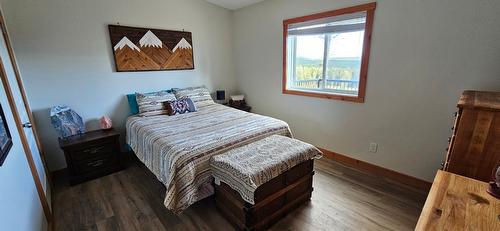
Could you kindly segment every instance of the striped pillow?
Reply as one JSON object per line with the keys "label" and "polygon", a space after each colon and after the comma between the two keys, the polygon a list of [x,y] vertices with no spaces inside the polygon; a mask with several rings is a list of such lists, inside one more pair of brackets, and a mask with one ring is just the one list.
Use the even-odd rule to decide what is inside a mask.
{"label": "striped pillow", "polygon": [[180,89],[176,89],[175,88],[174,93],[177,99],[183,99],[190,98],[194,103],[197,108],[198,108],[213,104],[215,103],[212,98],[207,88],[203,87],[189,87],[191,88]]}
{"label": "striped pillow", "polygon": [[158,91],[160,92],[146,93],[136,93],[136,98],[139,110],[139,114],[138,115],[147,117],[148,116],[167,114],[167,111],[164,105],[164,102],[177,100],[176,99],[175,95],[166,91]]}

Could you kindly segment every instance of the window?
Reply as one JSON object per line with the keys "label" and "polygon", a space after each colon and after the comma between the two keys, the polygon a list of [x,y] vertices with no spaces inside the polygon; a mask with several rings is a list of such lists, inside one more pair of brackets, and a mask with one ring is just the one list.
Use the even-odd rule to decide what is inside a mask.
{"label": "window", "polygon": [[289,19],[284,21],[283,78],[283,93],[360,102],[364,102],[371,34],[376,3],[370,3],[362,5],[326,12],[297,18]]}

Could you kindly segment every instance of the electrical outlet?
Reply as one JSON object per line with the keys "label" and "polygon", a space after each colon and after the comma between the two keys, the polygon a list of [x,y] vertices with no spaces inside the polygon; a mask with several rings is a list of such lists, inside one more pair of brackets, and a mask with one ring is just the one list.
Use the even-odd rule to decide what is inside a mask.
{"label": "electrical outlet", "polygon": [[377,143],[371,142],[369,146],[369,152],[376,153],[378,148],[378,144]]}

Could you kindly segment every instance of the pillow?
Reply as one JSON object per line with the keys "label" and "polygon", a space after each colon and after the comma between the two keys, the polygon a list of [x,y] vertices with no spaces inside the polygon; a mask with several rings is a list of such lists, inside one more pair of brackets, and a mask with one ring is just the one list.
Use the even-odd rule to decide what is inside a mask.
{"label": "pillow", "polygon": [[164,104],[164,102],[169,101],[176,101],[175,95],[166,91],[159,91],[161,92],[147,93],[136,93],[136,99],[138,106],[140,116],[151,116],[158,115],[167,114]]}
{"label": "pillow", "polygon": [[[127,97],[129,105],[130,110],[132,115],[135,115],[139,113],[139,109],[136,98],[136,94],[134,93],[132,94],[127,94]],[[167,91],[169,93],[173,92],[170,90],[164,90]],[[147,94],[151,94],[156,92],[149,92],[151,93],[145,93]]]}
{"label": "pillow", "polygon": [[196,107],[193,102],[190,98],[185,98],[187,99],[183,99],[172,101],[168,101],[164,102],[165,107],[167,111],[167,114],[170,116],[177,114],[182,114],[190,112],[194,112],[196,111]]}
{"label": "pillow", "polygon": [[189,87],[191,88],[179,89],[174,89],[174,93],[177,99],[183,99],[190,98],[193,102],[197,109],[198,108],[203,107],[208,105],[215,104],[215,103],[212,98],[209,91],[204,87]]}
{"label": "pillow", "polygon": [[139,110],[136,98],[136,94],[135,93],[133,94],[127,94],[127,97],[129,105],[130,110],[132,115],[135,115],[139,113]]}

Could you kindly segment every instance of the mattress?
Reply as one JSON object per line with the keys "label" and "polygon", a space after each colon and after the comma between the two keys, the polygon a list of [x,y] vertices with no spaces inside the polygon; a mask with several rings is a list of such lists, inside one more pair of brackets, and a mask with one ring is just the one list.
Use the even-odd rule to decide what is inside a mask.
{"label": "mattress", "polygon": [[132,116],[127,119],[126,128],[126,136],[127,142],[137,156],[144,164],[166,187],[164,206],[175,213],[179,213],[194,203],[213,194],[212,178],[209,161],[212,156],[220,154],[275,134],[292,137],[288,124],[280,120],[265,116],[249,113],[218,104],[211,104],[200,108],[196,112],[171,116],[163,115],[147,117]]}

